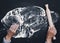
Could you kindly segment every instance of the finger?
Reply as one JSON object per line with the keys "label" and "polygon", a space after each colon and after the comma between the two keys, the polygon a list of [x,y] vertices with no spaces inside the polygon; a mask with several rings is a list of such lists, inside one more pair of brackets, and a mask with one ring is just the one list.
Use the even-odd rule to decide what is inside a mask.
{"label": "finger", "polygon": [[11,25],[10,29],[14,28],[13,29],[13,30],[17,28],[18,28],[19,25],[18,24],[15,24]]}
{"label": "finger", "polygon": [[49,27],[48,32],[53,35],[55,36],[57,34],[57,30],[53,27]]}
{"label": "finger", "polygon": [[13,32],[16,32],[17,28],[18,30],[19,25],[18,24],[15,24],[11,25],[11,26],[9,30]]}

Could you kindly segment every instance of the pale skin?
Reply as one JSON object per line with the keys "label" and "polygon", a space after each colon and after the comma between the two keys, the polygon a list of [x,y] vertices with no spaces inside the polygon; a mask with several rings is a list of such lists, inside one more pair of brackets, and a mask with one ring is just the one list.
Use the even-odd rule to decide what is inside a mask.
{"label": "pale skin", "polygon": [[[57,33],[57,30],[55,29],[55,26],[53,25],[53,22],[51,22],[52,21],[52,18],[50,18],[51,19],[51,21],[49,22],[49,28],[48,28],[47,37],[46,37],[46,43],[52,43],[52,39],[56,34]],[[9,30],[7,31],[7,35],[5,37],[6,40],[8,40],[8,41],[11,40],[12,36],[16,33],[16,31],[18,29],[19,26],[19,24],[17,24],[15,23],[11,25],[11,27],[9,28]],[[46,8],[47,9],[46,11],[48,10],[48,6],[45,5]],[[47,14],[49,14],[48,12]],[[51,16],[51,15],[50,15]],[[47,16],[48,17],[48,16]],[[49,18],[48,18],[49,19]]]}

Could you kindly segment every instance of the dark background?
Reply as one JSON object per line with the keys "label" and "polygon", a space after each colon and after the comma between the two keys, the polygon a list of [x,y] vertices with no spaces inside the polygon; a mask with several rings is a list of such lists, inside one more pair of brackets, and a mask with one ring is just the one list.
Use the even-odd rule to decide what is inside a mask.
{"label": "dark background", "polygon": [[[59,5],[60,5],[60,1],[59,0],[0,0],[0,21],[4,17],[7,12],[15,8],[17,8],[17,7],[33,6],[34,4],[35,6],[40,6],[43,7],[45,9],[44,5],[47,3],[49,4],[50,10],[52,10],[58,13],[59,15],[60,16],[60,6]],[[55,24],[58,32],[57,35],[56,35],[57,39],[54,41],[54,43],[60,43],[60,37],[59,37],[60,36],[60,27],[59,26],[60,26],[60,20],[59,19],[60,19],[60,17],[59,17],[58,22],[54,24]],[[0,22],[0,37],[3,37],[4,35],[3,35],[6,32],[2,31],[2,26],[4,26],[1,24],[1,22]],[[35,41],[33,43],[37,42],[37,43],[39,42],[40,43],[41,41],[39,39],[38,40],[32,39],[32,41],[30,43],[32,43],[32,41]],[[44,37],[41,34],[40,37]],[[17,43],[19,43],[18,39],[16,41],[18,41]],[[29,40],[27,39],[28,41],[31,40],[30,38]],[[0,42],[2,38],[0,38]],[[43,34],[43,32],[40,33]],[[46,34],[43,35],[46,36]],[[20,40],[23,40],[23,39],[20,39]],[[25,41],[24,43],[26,43]],[[46,33],[46,32],[45,33]],[[42,38],[41,38],[42,39]],[[43,38],[44,39],[44,38]]]}

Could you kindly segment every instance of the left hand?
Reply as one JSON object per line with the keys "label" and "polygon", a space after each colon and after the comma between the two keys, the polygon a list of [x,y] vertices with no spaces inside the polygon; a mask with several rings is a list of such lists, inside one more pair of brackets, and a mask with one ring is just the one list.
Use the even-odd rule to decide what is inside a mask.
{"label": "left hand", "polygon": [[7,40],[11,40],[12,37],[16,32],[19,26],[20,25],[15,23],[13,24],[12,24],[7,32],[7,34],[5,38]]}

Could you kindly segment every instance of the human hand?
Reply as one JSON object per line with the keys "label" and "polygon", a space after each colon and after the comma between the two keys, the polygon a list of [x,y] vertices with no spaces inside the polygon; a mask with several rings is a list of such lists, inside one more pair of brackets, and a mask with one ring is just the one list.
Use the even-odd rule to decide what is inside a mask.
{"label": "human hand", "polygon": [[47,35],[48,38],[53,38],[57,33],[57,31],[55,27],[53,26],[54,27],[49,27]]}
{"label": "human hand", "polygon": [[50,11],[48,4],[45,5],[46,9],[46,12],[49,24],[49,28],[47,34],[47,38],[46,39],[47,43],[52,43],[52,38],[55,38],[55,36],[57,32],[57,31],[53,23],[52,18]]}
{"label": "human hand", "polygon": [[57,33],[57,31],[55,27],[53,26],[54,27],[49,27],[47,34],[47,36],[46,40],[49,40],[47,39],[52,40],[53,36],[54,38]]}
{"label": "human hand", "polygon": [[7,32],[7,34],[5,38],[7,39],[5,40],[11,40],[11,37],[15,34],[17,29],[18,29],[19,25],[19,24],[14,23],[14,25],[13,23]]}

